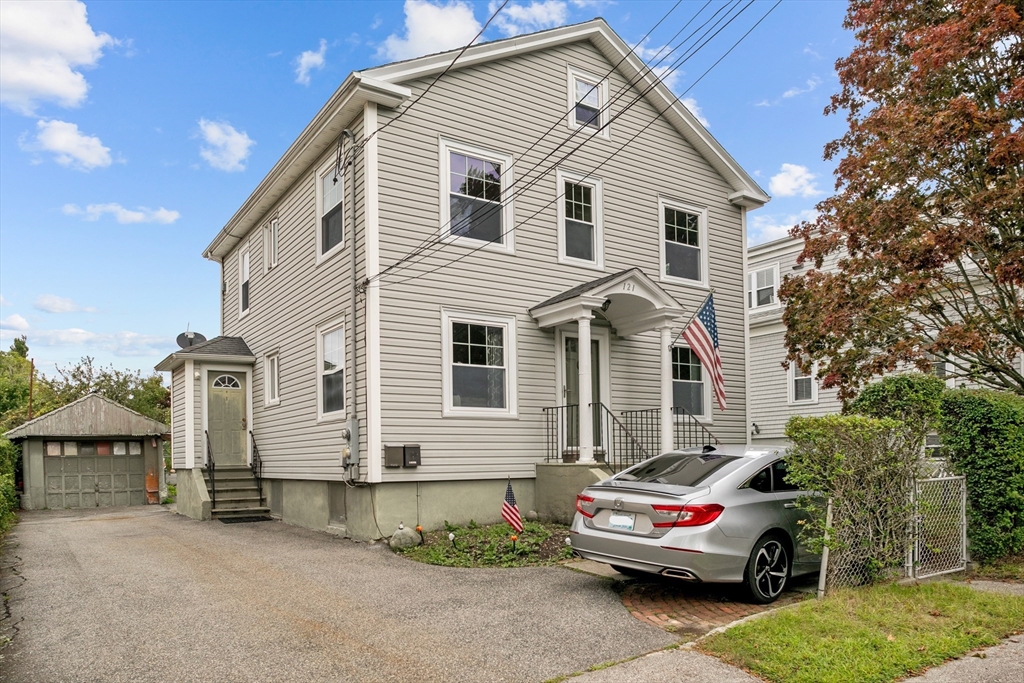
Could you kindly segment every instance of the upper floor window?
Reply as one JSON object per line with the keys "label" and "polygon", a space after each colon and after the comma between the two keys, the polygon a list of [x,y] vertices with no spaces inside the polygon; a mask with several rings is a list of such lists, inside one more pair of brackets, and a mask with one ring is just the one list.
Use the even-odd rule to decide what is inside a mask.
{"label": "upper floor window", "polygon": [[341,248],[344,236],[344,173],[336,173],[336,166],[333,159],[327,169],[322,169],[317,177],[318,261],[325,259]]}
{"label": "upper floor window", "polygon": [[602,199],[602,185],[600,179],[586,178],[559,171],[557,175],[559,193],[563,195],[559,207],[559,260],[563,262],[594,267],[603,268]]}
{"label": "upper floor window", "polygon": [[748,305],[751,310],[756,308],[776,305],[777,301],[778,275],[778,264],[749,273],[748,294]]}
{"label": "upper floor window", "polygon": [[600,136],[607,138],[609,133],[607,125],[609,120],[607,109],[608,97],[608,87],[607,80],[603,80],[569,66],[568,71],[569,103],[570,107],[569,122],[570,129],[582,128],[592,133],[598,131]]}
{"label": "upper floor window", "polygon": [[268,406],[280,403],[279,388],[279,354],[275,352],[271,354],[266,355],[264,359],[264,382],[265,404]]}
{"label": "upper floor window", "polygon": [[806,373],[798,367],[797,363],[791,362],[789,368],[789,383],[790,389],[789,393],[790,397],[789,401],[791,404],[800,403],[817,403],[817,384],[814,375],[816,365],[812,367],[810,371]]}
{"label": "upper floor window", "polygon": [[320,419],[334,419],[344,417],[345,401],[345,338],[343,325],[340,320],[318,327],[318,402]]}
{"label": "upper floor window", "polygon": [[509,168],[513,162],[510,157],[455,143],[442,141],[442,228],[450,240],[465,240],[474,247],[484,243],[503,250],[512,251],[512,219],[511,200],[502,203],[503,192],[512,182]]}
{"label": "upper floor window", "polygon": [[278,257],[278,229],[279,223],[276,217],[271,222],[264,227],[263,241],[264,251],[264,274],[277,265]]}
{"label": "upper floor window", "polygon": [[515,335],[515,317],[442,312],[444,355],[445,415],[475,414],[499,416],[516,416]]}
{"label": "upper floor window", "polygon": [[239,317],[243,316],[249,311],[250,283],[250,254],[247,246],[239,253]]}
{"label": "upper floor window", "polygon": [[661,209],[663,280],[707,286],[707,222],[706,211],[691,208],[662,201],[660,205]]}

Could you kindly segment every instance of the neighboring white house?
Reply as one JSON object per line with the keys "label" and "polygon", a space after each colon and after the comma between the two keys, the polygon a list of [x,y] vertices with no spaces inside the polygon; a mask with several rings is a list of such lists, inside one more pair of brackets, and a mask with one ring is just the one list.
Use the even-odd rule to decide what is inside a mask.
{"label": "neighboring white house", "polygon": [[[746,378],[745,213],[770,199],[670,91],[644,74],[644,65],[603,20],[473,46],[414,108],[409,106],[453,60],[453,51],[352,73],[208,246],[203,256],[221,264],[222,337],[168,356],[157,368],[172,372],[173,460],[190,488],[183,509],[191,515],[209,515],[203,468],[210,453],[219,474],[258,460],[269,508],[287,522],[367,538],[391,533],[399,521],[431,528],[448,522],[497,521],[506,480],[511,478],[522,510],[534,507],[536,464],[572,455],[584,462],[614,456],[612,437],[635,444],[622,430],[686,409],[722,442],[746,443],[749,424]],[[713,288],[728,406],[714,409],[709,376],[677,334]],[[680,416],[655,423],[649,449],[672,448]],[[423,242],[435,247],[416,264],[388,270]],[[354,153],[354,163],[335,173],[339,143],[343,159]],[[581,150],[561,157],[607,123]]]}

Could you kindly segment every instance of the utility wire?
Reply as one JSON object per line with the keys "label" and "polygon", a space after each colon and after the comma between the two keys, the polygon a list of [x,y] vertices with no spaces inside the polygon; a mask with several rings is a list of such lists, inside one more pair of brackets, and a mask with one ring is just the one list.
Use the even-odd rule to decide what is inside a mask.
{"label": "utility wire", "polygon": [[[669,105],[663,109],[646,125],[616,150],[605,158],[601,163],[589,172],[591,174],[599,170],[626,147],[647,130],[669,109],[673,106],[705,77],[716,66],[736,48],[742,41],[776,9],[782,0],[777,0],[775,4],[749,29],[717,60],[695,81],[684,91],[673,98]],[[449,261],[424,272],[390,283],[398,285],[426,276],[461,260],[485,247],[490,243],[483,244]],[[525,223],[538,215],[564,196],[564,191],[547,202],[521,222]],[[516,228],[514,226],[501,235],[503,236],[509,234]]]}
{"label": "utility wire", "polygon": [[[498,204],[494,205],[485,211],[482,215],[483,218],[489,217],[496,212],[504,209],[508,201],[523,194],[543,179],[547,173],[558,166],[592,139],[612,123],[624,114],[633,106],[647,95],[662,80],[655,74],[652,82],[643,90],[628,104],[605,124],[596,130],[585,140],[569,152],[560,158],[543,171],[538,173],[533,180],[524,186],[517,189],[505,200]],[[720,18],[711,28],[704,32],[698,40],[703,39],[712,31],[715,30],[713,34],[697,47],[692,48],[674,62],[664,74],[666,77],[676,70],[711,41],[735,19],[753,4],[754,0],[750,0],[741,10],[726,21],[724,25],[717,27],[725,17]],[[405,261],[410,261],[415,255],[410,254],[404,257],[384,271],[366,281],[363,286],[388,274],[388,272],[397,269]],[[425,248],[421,249],[419,253],[423,253],[432,246],[436,246],[438,252],[447,246],[447,236],[442,234],[440,237],[434,239],[432,243]],[[572,136],[569,137],[550,152],[539,162],[534,166],[534,170],[541,164],[561,149]],[[673,51],[685,43],[711,21],[710,19],[699,27],[678,46]],[[482,248],[488,246],[492,242],[485,242],[479,247],[472,250],[468,253],[472,253]],[[501,238],[513,231],[514,227],[501,234]],[[587,175],[591,175],[604,164],[602,162],[601,166],[591,170]],[[740,0],[736,0],[738,1],[730,8],[729,13],[737,6]],[[671,107],[680,98],[676,97],[669,106]],[[557,195],[554,201],[563,196],[564,194]],[[552,202],[548,202],[543,208],[545,208]],[[409,266],[415,265],[409,262]],[[528,176],[530,172],[528,171],[526,175]],[[661,112],[662,114],[667,108]],[[610,107],[611,101],[608,106]]]}
{"label": "utility wire", "polygon": [[[611,98],[600,110],[602,114],[609,111],[611,107],[629,91],[649,74],[654,75],[654,80],[636,97],[606,123],[593,132],[581,143],[551,166],[538,174],[530,182],[525,181],[539,166],[565,146],[574,137],[583,129],[576,129],[564,140],[557,145],[528,171],[523,177],[516,180],[504,191],[508,196],[501,202],[488,208],[481,217],[486,218],[492,216],[496,212],[504,209],[508,202],[524,193],[543,179],[546,173],[572,155],[605,129],[647,94],[659,81],[658,76],[654,74],[654,69],[658,68],[661,62],[684,45],[719,14],[726,5],[722,6],[706,21],[689,35],[667,54],[656,64],[648,64],[642,69],[629,82],[619,90],[615,97]],[[448,237],[444,230],[455,220],[453,216],[441,229],[437,235],[431,235],[425,245],[423,243],[383,271],[368,279],[364,285],[381,278],[405,264],[434,246],[439,245],[442,250]],[[711,37],[695,48],[691,48],[675,61],[665,72],[666,76],[676,70],[714,37],[752,4],[752,0],[744,8],[716,31]],[[714,25],[698,38],[698,42],[709,34],[725,17],[717,19]],[[735,0],[726,15],[739,5],[741,0]],[[549,131],[556,127],[563,117],[560,116]],[[685,25],[687,26],[701,13],[699,12]],[[529,149],[533,149],[540,140],[538,139]],[[673,38],[685,30],[685,26]],[[522,183],[526,185],[516,188]]]}

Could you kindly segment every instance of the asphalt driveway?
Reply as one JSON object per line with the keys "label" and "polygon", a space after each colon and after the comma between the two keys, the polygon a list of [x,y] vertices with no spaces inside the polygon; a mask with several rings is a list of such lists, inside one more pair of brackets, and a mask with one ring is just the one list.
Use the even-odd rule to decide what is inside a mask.
{"label": "asphalt driveway", "polygon": [[154,507],[98,510],[23,512],[3,551],[0,590],[9,596],[3,634],[13,637],[0,662],[0,681],[538,681],[660,648],[674,641],[673,635],[631,617],[607,580],[558,567],[497,570],[469,570],[428,566],[406,560],[379,546],[370,546],[274,522],[229,525],[218,522],[197,522]]}

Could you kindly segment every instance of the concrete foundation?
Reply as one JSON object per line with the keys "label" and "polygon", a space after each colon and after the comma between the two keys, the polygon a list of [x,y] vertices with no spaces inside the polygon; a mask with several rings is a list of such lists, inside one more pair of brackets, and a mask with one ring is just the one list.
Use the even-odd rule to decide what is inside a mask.
{"label": "concrete foundation", "polygon": [[575,496],[587,486],[597,483],[611,476],[611,472],[593,463],[537,463],[536,468],[536,509],[542,520],[570,524],[575,513]]}
{"label": "concrete foundation", "polygon": [[177,489],[176,506],[178,512],[194,519],[201,520],[210,520],[212,507],[211,502],[201,468],[177,470]]}

